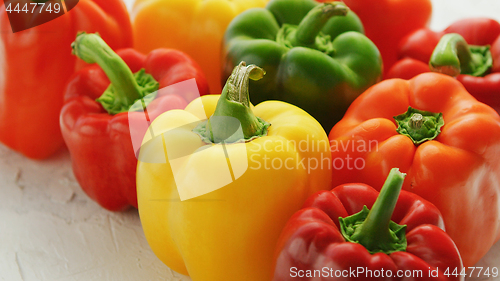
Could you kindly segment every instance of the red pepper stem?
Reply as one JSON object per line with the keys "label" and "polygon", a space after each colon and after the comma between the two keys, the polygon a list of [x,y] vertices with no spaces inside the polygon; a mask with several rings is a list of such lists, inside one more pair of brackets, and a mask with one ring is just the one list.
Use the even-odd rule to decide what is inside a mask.
{"label": "red pepper stem", "polygon": [[105,42],[98,34],[89,34],[82,32],[77,35],[76,39],[72,44],[73,54],[88,63],[97,63],[103,70],[116,90],[114,93],[116,102],[125,105],[131,105],[137,100],[142,98],[140,88],[132,72],[123,59],[116,54]]}
{"label": "red pepper stem", "polygon": [[381,248],[381,244],[387,244],[394,243],[394,237],[390,234],[389,224],[397,202],[404,180],[405,174],[401,173],[398,168],[392,168],[388,177],[383,186],[377,199],[373,205],[366,219],[356,230],[352,237],[352,239],[357,241],[366,248],[371,251],[375,251]]}
{"label": "red pepper stem", "polygon": [[324,3],[313,8],[302,20],[297,28],[295,35],[290,39],[292,46],[308,46],[314,44],[318,35],[324,26],[332,16],[344,16],[348,13],[349,9],[346,5],[341,2],[333,2],[331,3]]}
{"label": "red pepper stem", "polygon": [[489,46],[474,46],[468,45],[464,38],[460,35],[455,33],[450,33],[443,36],[434,50],[428,65],[433,71],[443,73],[454,77],[460,74],[466,74],[474,76],[484,76],[489,72],[492,66],[492,58]]}

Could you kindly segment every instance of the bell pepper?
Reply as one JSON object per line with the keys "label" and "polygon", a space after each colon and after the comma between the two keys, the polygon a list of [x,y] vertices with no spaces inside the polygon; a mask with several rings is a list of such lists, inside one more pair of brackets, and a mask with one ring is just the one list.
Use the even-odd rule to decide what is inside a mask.
{"label": "bell pepper", "polygon": [[402,41],[400,49],[400,55],[403,59],[394,65],[387,75],[391,78],[400,78],[409,79],[418,74],[432,71],[444,73],[455,77],[464,85],[468,92],[481,101],[500,111],[500,98],[498,94],[500,90],[500,23],[492,19],[482,18],[473,18],[457,21],[440,33],[425,29],[417,30]]}
{"label": "bell pepper", "polygon": [[262,80],[250,82],[253,104],[268,100],[279,100],[289,102],[302,108],[318,120],[324,127],[329,129],[341,118],[352,101],[361,93],[380,79],[382,72],[382,60],[376,47],[363,33],[363,27],[357,16],[341,2],[320,4],[312,0],[273,0],[265,8],[257,8],[244,12],[233,20],[226,31],[223,50],[225,60],[223,77],[228,78],[233,68],[241,61],[261,65],[266,69],[267,74]]}
{"label": "bell pepper", "polygon": [[75,71],[82,68],[85,64],[72,57],[70,45],[78,31],[97,32],[107,41],[113,49],[129,47],[132,45],[132,34],[129,16],[125,4],[120,0],[80,0],[78,4],[66,14],[44,24],[22,31],[13,34],[5,10],[0,11],[1,38],[3,70],[0,79],[0,142],[30,158],[41,159],[48,157],[64,145],[59,126],[59,114],[63,104],[64,88],[70,77]]}
{"label": "bell pepper", "polygon": [[369,39],[373,41],[378,48],[382,56],[384,67],[385,74],[398,59],[398,44],[408,34],[418,29],[426,27],[430,21],[432,10],[432,5],[431,0],[372,0],[368,1],[364,0],[344,0],[343,2],[353,11],[357,14],[363,23],[366,35]]}
{"label": "bell pepper", "polygon": [[330,191],[320,191],[308,199],[301,210],[294,214],[285,227],[278,243],[274,281],[299,280],[329,280],[407,280],[434,280],[463,280],[463,276],[456,273],[464,273],[459,253],[453,241],[443,230],[443,221],[440,213],[434,205],[418,196],[409,192],[401,191],[404,175],[395,167],[389,174],[379,194],[374,188],[362,183],[343,184]]}
{"label": "bell pepper", "polygon": [[264,7],[268,0],[136,0],[132,9],[134,40],[134,47],[138,50],[145,53],[157,48],[173,48],[183,51],[196,61],[206,75],[210,88],[210,92],[220,94],[223,83],[221,85],[221,46],[224,33],[229,23],[235,16],[248,9],[255,7]]}
{"label": "bell pepper", "polygon": [[173,270],[191,277],[193,281],[250,281],[271,279],[274,248],[281,231],[289,217],[300,208],[307,198],[331,181],[330,164],[326,161],[331,161],[327,137],[319,123],[304,111],[292,105],[278,101],[268,101],[253,107],[249,102],[248,84],[250,79],[260,79],[264,73],[259,67],[242,63],[234,70],[221,95],[204,96],[188,105],[184,111],[173,110],[160,115],[150,127],[155,137],[147,133],[140,151],[137,175],[139,214],[145,235],[156,256]]}
{"label": "bell pepper", "polygon": [[[167,86],[189,79],[196,79],[200,95],[206,94],[209,88],[198,66],[186,55],[176,50],[158,49],[153,51],[146,56],[132,49],[121,49],[116,55],[97,34],[78,34],[73,46],[74,54],[88,63],[98,63],[78,71],[71,79],[65,93],[65,102],[60,115],[61,130],[71,156],[73,171],[78,182],[87,195],[108,210],[119,211],[131,206],[137,207],[136,179],[137,153],[133,143],[134,134],[140,136],[139,147],[147,127],[139,126],[146,121],[145,113],[147,113],[147,121],[152,121],[160,114],[171,109],[182,109],[188,104],[187,93],[172,93]],[[147,107],[145,112],[142,105],[137,108],[130,108],[136,105],[137,101],[144,102]]]}
{"label": "bell pepper", "polygon": [[407,176],[403,189],[414,193],[433,203],[442,213],[447,232],[454,241],[460,251],[465,267],[472,266],[481,258],[500,237],[500,186],[497,179],[500,174],[500,117],[493,109],[472,97],[458,81],[446,75],[435,73],[423,73],[410,80],[394,79],[386,80],[374,86],[361,95],[352,105],[344,117],[331,131],[329,135],[332,150],[333,168],[333,185],[356,181],[375,186],[381,186],[390,167],[399,167]]}

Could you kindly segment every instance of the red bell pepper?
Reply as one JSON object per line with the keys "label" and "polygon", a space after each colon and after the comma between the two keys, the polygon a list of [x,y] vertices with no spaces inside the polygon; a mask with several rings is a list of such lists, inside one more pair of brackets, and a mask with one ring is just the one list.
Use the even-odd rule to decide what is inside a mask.
{"label": "red bell pepper", "polygon": [[430,64],[435,72],[440,72],[454,76],[464,85],[468,92],[481,101],[500,111],[500,24],[495,20],[484,18],[472,18],[455,22],[443,31],[437,32],[426,29],[420,29],[409,35],[401,43],[399,55],[402,59],[393,66],[388,73],[388,78],[397,78],[410,79],[418,74],[431,71]]}
{"label": "red bell pepper", "polygon": [[[397,60],[397,47],[399,42],[408,34],[427,25],[430,20],[432,9],[431,0],[344,0],[346,5],[359,16],[364,26],[366,36],[377,46],[382,56],[385,73]],[[320,2],[326,2],[329,0],[317,0]]]}
{"label": "red bell pepper", "polygon": [[64,89],[71,75],[86,64],[72,57],[70,45],[78,31],[97,32],[109,43],[112,49],[132,47],[132,35],[130,19],[125,4],[120,0],[80,0],[77,5],[67,13],[51,21],[23,31],[13,33],[5,9],[3,1],[0,5],[1,50],[3,70],[0,75],[0,142],[30,158],[39,159],[48,157],[64,145],[59,126],[59,114],[63,104]]}
{"label": "red bell pepper", "polygon": [[278,243],[277,257],[274,281],[299,280],[407,280],[400,277],[405,277],[409,280],[463,280],[463,276],[450,274],[454,273],[464,273],[459,253],[453,241],[443,230],[443,222],[439,210],[429,202],[410,192],[401,191],[404,175],[395,167],[390,173],[380,193],[368,185],[357,183],[340,185],[331,191],[320,191],[306,201],[303,208],[292,217],[285,227]]}
{"label": "red bell pepper", "polygon": [[[131,106],[138,101],[150,102],[147,106],[147,117],[151,122],[160,114],[171,109],[183,109],[191,99],[187,96],[193,93],[171,93],[168,86],[189,79],[195,79],[201,96],[208,92],[208,85],[200,69],[192,59],[179,51],[164,49],[154,50],[146,56],[132,49],[124,49],[115,54],[97,34],[80,34],[73,45],[74,53],[88,63],[98,62],[81,70],[72,77],[65,92],[65,102],[60,115],[61,130],[71,155],[73,170],[77,180],[84,191],[104,208],[114,211],[122,210],[131,205],[137,208],[136,173],[138,151],[134,149],[130,130],[139,130],[141,142],[147,127],[134,126],[145,120],[145,115],[141,105],[138,109],[142,112],[128,112]],[[152,100],[148,99],[151,94],[158,90],[156,98]]]}
{"label": "red bell pepper", "polygon": [[354,101],[342,120],[335,125],[329,135],[332,153],[332,178],[333,186],[347,182],[362,182],[375,187],[381,186],[390,168],[398,167],[408,175],[403,188],[418,195],[434,204],[442,212],[447,232],[459,248],[465,267],[472,266],[483,257],[500,237],[500,187],[499,183],[500,167],[500,117],[492,108],[474,99],[457,80],[446,75],[435,73],[423,73],[408,81],[400,79],[390,79],[373,86]]}

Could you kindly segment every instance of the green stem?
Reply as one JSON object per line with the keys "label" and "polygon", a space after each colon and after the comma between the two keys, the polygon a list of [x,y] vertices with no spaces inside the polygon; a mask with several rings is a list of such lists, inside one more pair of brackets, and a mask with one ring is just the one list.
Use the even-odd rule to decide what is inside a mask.
{"label": "green stem", "polygon": [[309,12],[302,20],[298,26],[296,30],[295,35],[290,38],[292,46],[309,46],[315,44],[316,38],[324,26],[332,16],[345,16],[349,10],[345,4],[338,2],[333,2],[331,3],[325,3],[317,6],[311,10]]}
{"label": "green stem", "polygon": [[[205,142],[220,143],[230,143],[242,140],[248,141],[267,134],[267,128],[271,125],[254,114],[251,108],[248,89],[249,85],[249,79],[255,80],[259,80],[265,75],[265,71],[261,68],[255,65],[246,66],[245,62],[241,62],[233,71],[226,84],[222,92],[213,115],[205,123],[201,123],[194,131],[200,135]],[[240,127],[243,135],[237,133]]]}
{"label": "green stem", "polygon": [[385,245],[395,243],[394,235],[391,235],[389,225],[393,213],[404,181],[405,174],[401,173],[398,168],[393,168],[383,186],[378,197],[370,211],[366,219],[357,229],[353,235],[352,239],[358,240],[360,244],[369,250],[374,251],[385,248]]}
{"label": "green stem", "polygon": [[339,218],[342,233],[347,241],[361,244],[371,253],[383,252],[387,254],[398,251],[405,251],[407,245],[405,233],[406,226],[396,225],[391,219],[393,213],[403,185],[405,174],[401,173],[398,168],[392,168],[382,188],[378,197],[370,210],[365,207],[362,211],[349,217],[343,218]]}
{"label": "green stem", "polygon": [[442,126],[444,126],[444,120],[441,113],[436,113],[425,111],[419,110],[409,107],[407,111],[404,113],[394,117],[395,120],[398,125],[397,132],[408,137],[412,140],[415,145],[418,145],[426,141],[433,140],[440,134]]}
{"label": "green stem", "polygon": [[451,33],[443,36],[434,50],[428,65],[433,71],[443,73],[452,76],[456,76],[460,74],[466,74],[474,76],[484,76],[489,72],[492,66],[492,58],[490,50],[490,46],[470,46],[461,35],[455,33]]}
{"label": "green stem", "polygon": [[80,33],[72,44],[73,52],[76,56],[88,63],[97,63],[104,71],[116,90],[115,94],[115,98],[119,103],[132,105],[136,100],[141,98],[140,89],[138,84],[132,72],[125,62],[110,48],[98,34],[92,34]]}

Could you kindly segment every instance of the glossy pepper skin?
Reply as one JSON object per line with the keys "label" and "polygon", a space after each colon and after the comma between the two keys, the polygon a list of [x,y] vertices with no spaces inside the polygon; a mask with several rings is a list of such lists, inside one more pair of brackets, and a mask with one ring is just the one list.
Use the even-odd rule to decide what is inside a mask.
{"label": "glossy pepper skin", "polygon": [[222,88],[220,71],[221,67],[221,46],[224,33],[228,25],[233,18],[247,9],[258,7],[264,7],[268,0],[136,0],[133,7],[132,11],[134,38],[134,47],[138,50],[145,53],[157,48],[173,48],[184,52],[194,59],[201,67],[207,78],[211,93],[220,94]]}
{"label": "glossy pepper skin", "polygon": [[[500,109],[500,97],[498,93],[500,92],[500,24],[496,21],[492,19],[482,18],[472,18],[457,21],[441,32],[435,32],[428,29],[420,29],[408,35],[401,43],[399,51],[400,60],[391,68],[388,74],[388,78],[397,78],[410,79],[418,74],[431,71],[430,64],[451,53],[455,53],[455,60],[462,61],[470,61],[461,51],[457,51],[457,48],[470,49],[475,47],[466,45],[486,46],[490,46],[489,51],[491,54],[492,64],[487,71],[474,75],[471,73],[460,73],[460,67],[457,73],[449,73],[457,78],[474,97],[499,111]],[[454,33],[462,36],[465,43],[461,40],[453,44],[448,39],[448,44],[438,47],[439,42],[447,39],[443,36]],[[437,69],[435,71],[447,72],[442,68],[453,65],[450,61],[446,62],[442,61],[441,70]]]}
{"label": "glossy pepper skin", "polygon": [[[104,62],[105,71],[97,64],[89,66],[75,73],[71,78],[65,93],[65,102],[60,115],[60,123],[63,136],[71,155],[73,171],[78,182],[87,195],[105,208],[112,211],[120,211],[132,206],[137,208],[136,176],[137,160],[131,137],[131,131],[136,130],[135,134],[141,134],[141,139],[146,130],[141,130],[140,124],[144,118],[144,112],[123,112],[111,115],[96,99],[100,97],[110,85],[110,80],[107,75],[111,68],[111,73],[115,73],[121,68],[116,66],[110,67],[111,63]],[[196,79],[199,91],[202,96],[208,92],[208,86],[200,69],[188,56],[176,50],[160,49],[154,50],[146,56],[132,49],[123,49],[116,52],[130,70],[135,73],[142,68],[157,81],[160,89],[179,82],[190,79]],[[167,94],[165,90],[160,90],[157,97],[147,106],[148,119],[152,120],[165,111],[184,108],[187,104],[185,93]],[[123,83],[124,75],[116,79],[111,75],[111,82],[115,88],[120,87],[120,91],[127,90],[127,86],[116,86]],[[97,49],[101,47],[97,44],[91,46]],[[91,57],[84,54],[83,58]],[[77,43],[82,45],[87,43]]]}
{"label": "glossy pepper skin", "polygon": [[343,2],[354,12],[359,16],[364,26],[366,36],[376,44],[382,56],[385,74],[398,59],[398,46],[400,41],[408,34],[418,29],[426,27],[430,20],[432,12],[432,5],[430,0],[372,0],[368,1],[364,0],[344,0]]}
{"label": "glossy pepper skin", "polygon": [[[434,73],[424,73],[408,81],[400,79],[389,79],[374,86],[361,95],[352,105],[344,117],[329,133],[333,163],[333,186],[343,183],[356,181],[366,183],[374,187],[381,186],[390,167],[398,167],[407,174],[403,189],[414,193],[433,203],[442,212],[447,232],[454,241],[460,251],[465,267],[472,266],[482,257],[499,238],[500,222],[500,188],[497,181],[500,170],[500,117],[492,108],[474,99],[458,81],[446,75]],[[405,117],[403,113],[411,115]]]}
{"label": "glossy pepper skin", "polygon": [[[292,105],[277,101],[268,101],[252,107],[249,103],[247,88],[249,76],[258,79],[263,73],[259,67],[239,65],[228,81],[221,96],[213,95],[204,96],[188,105],[184,111],[173,110],[159,116],[151,125],[153,131],[163,135],[151,140],[146,139],[141,149],[137,172],[139,214],[146,238],[156,255],[171,269],[191,277],[193,281],[243,281],[270,280],[272,276],[273,251],[281,230],[291,215],[299,209],[308,197],[323,187],[325,182],[330,182],[331,172],[326,162],[330,157],[327,137],[319,123],[304,111]],[[205,116],[210,116],[211,131],[216,139],[218,134],[228,128],[226,122],[217,122],[218,118],[237,118],[240,122],[246,142],[208,143],[209,135],[192,132],[209,125]],[[165,164],[150,160],[163,151],[164,146],[169,157]],[[314,159],[322,162],[324,166],[313,167]],[[228,161],[231,165],[231,177],[228,171]],[[177,155],[185,156],[180,161]],[[224,182],[224,176],[230,179]]]}
{"label": "glossy pepper skin", "polygon": [[[274,281],[301,280],[405,280],[397,274],[412,272],[411,280],[463,280],[463,276],[445,275],[447,268],[449,272],[462,272],[462,265],[459,253],[453,241],[443,230],[444,226],[440,212],[433,204],[412,193],[403,190],[397,198],[403,180],[390,188],[395,196],[384,194],[384,189],[388,191],[387,187],[383,187],[380,193],[370,186],[359,183],[342,184],[329,191],[320,191],[309,198],[301,210],[294,214],[284,228],[277,247],[277,257]],[[398,238],[404,237],[401,249],[381,250],[372,250],[364,245],[370,245],[366,240],[358,239],[354,242],[345,238],[346,233],[339,218],[349,221],[349,217],[362,211],[365,207],[370,210],[368,217],[379,219],[385,216],[385,220],[391,220],[390,225],[406,225],[398,234]],[[356,231],[365,237],[376,237],[375,248],[380,246],[382,228],[387,228],[388,221],[370,230],[365,223],[370,219],[366,217],[364,228]],[[382,216],[374,214],[377,208],[375,202],[379,202]],[[323,279],[314,278],[314,270],[319,270]],[[391,178],[391,173],[386,183],[396,183],[398,179]],[[344,278],[338,275],[343,271],[349,273]],[[356,275],[348,276],[353,269]],[[394,203],[382,199],[392,199]],[[373,275],[378,270],[378,278]],[[431,277],[430,270],[434,271]],[[383,214],[387,208],[387,214]],[[371,276],[368,270],[372,271]]]}
{"label": "glossy pepper skin", "polygon": [[63,104],[64,88],[70,77],[75,71],[82,68],[85,64],[72,56],[70,46],[78,31],[98,32],[110,45],[114,49],[132,47],[132,34],[129,16],[124,3],[119,0],[80,0],[76,6],[67,14],[41,25],[13,34],[2,1],[0,16],[2,53],[2,60],[4,67],[0,79],[0,141],[6,145],[30,158],[41,159],[48,157],[64,145],[59,126],[59,114]]}
{"label": "glossy pepper skin", "polygon": [[378,49],[363,33],[363,27],[357,16],[340,2],[321,4],[311,0],[273,0],[265,7],[248,10],[234,19],[229,26],[224,37],[223,56],[224,61],[223,78],[227,78],[231,73],[232,69],[242,61],[263,66],[267,73],[263,79],[250,83],[252,94],[251,99],[254,104],[267,100],[279,100],[291,103],[300,107],[317,119],[326,128],[331,128],[342,116],[352,101],[367,88],[378,81],[382,73],[382,61]]}

